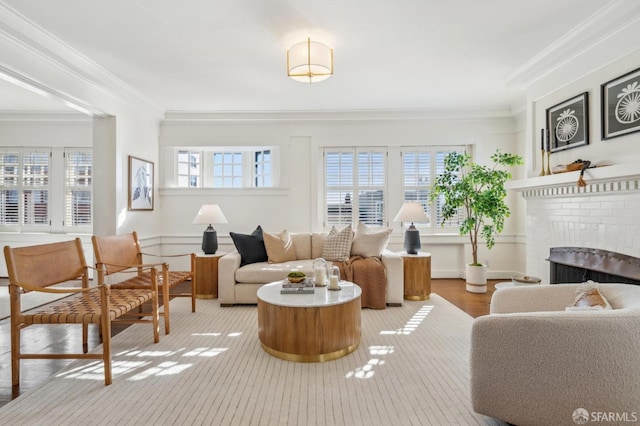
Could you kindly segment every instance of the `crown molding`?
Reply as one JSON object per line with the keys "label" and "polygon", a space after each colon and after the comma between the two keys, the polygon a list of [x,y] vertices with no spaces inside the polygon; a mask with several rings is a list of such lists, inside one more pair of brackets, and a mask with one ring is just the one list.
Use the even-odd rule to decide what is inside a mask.
{"label": "crown molding", "polygon": [[307,111],[288,111],[266,112],[262,111],[244,112],[235,112],[169,111],[165,112],[164,122],[296,122],[329,122],[360,121],[396,121],[419,120],[461,120],[499,118],[512,118],[513,112],[510,108],[498,109],[487,109],[463,110],[439,110],[427,109],[393,110]]}
{"label": "crown molding", "polygon": [[[603,7],[586,20],[532,58],[506,77],[507,87],[528,87],[538,80],[569,64],[577,57],[585,53],[596,45],[621,33],[634,26],[640,25],[640,3],[636,0],[616,0]],[[633,43],[632,39],[628,41],[629,45]]]}
{"label": "crown molding", "polygon": [[85,114],[61,111],[40,111],[32,113],[23,111],[2,111],[0,114],[0,121],[17,122],[91,122],[91,118]]}
{"label": "crown molding", "polygon": [[[93,93],[112,98],[133,109],[141,109],[149,111],[153,114],[160,117],[164,114],[164,109],[147,98],[135,89],[108,71],[91,60],[0,0],[0,40],[15,47],[28,56],[51,67],[42,73],[56,72],[68,77],[84,88],[89,88]],[[36,82],[38,88],[47,91],[53,96],[62,96],[63,103],[71,99],[85,107],[90,105],[91,101],[79,99],[47,85],[26,74],[5,65],[0,71],[3,74],[7,68],[13,71],[11,77],[29,84]],[[108,115],[108,111],[103,111],[92,106],[88,111],[103,116]]]}

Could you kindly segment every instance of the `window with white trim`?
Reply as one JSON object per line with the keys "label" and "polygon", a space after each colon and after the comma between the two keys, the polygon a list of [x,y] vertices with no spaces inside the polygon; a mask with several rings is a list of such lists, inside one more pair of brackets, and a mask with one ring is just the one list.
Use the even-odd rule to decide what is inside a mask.
{"label": "window with white trim", "polygon": [[77,148],[50,148],[10,147],[0,149],[0,230],[10,232],[65,232],[92,231],[92,158],[91,149]]}
{"label": "window with white trim", "polygon": [[370,225],[386,226],[387,222],[386,213],[386,167],[387,155],[386,148],[361,148],[324,148],[324,169],[325,177],[324,200],[325,204],[324,219],[325,227],[335,226],[339,228],[360,221]]}
{"label": "window with white trim", "polygon": [[51,150],[44,148],[9,148],[1,150],[0,159],[0,187],[1,199],[0,222],[3,230],[29,230],[48,231],[50,226],[49,213],[49,201]]}
{"label": "window with white trim", "polygon": [[179,150],[177,157],[177,165],[178,187],[191,187],[195,188],[201,186],[201,153],[197,151]]}
{"label": "window with white trim", "polygon": [[176,170],[176,186],[182,188],[272,188],[277,184],[278,180],[276,165],[278,150],[274,146],[246,147],[242,146],[229,147],[217,146],[200,150],[188,148],[177,148],[175,152]]}
{"label": "window with white trim", "polygon": [[64,152],[66,174],[65,179],[65,210],[64,227],[68,230],[79,230],[82,228],[91,228],[92,224],[92,202],[93,198],[92,189],[92,150],[69,148]]}
{"label": "window with white trim", "polygon": [[[444,159],[451,152],[464,152],[464,146],[450,146],[446,147],[402,147],[403,193],[403,202],[415,201],[421,203],[431,223],[413,223],[422,232],[430,227],[435,230],[441,229],[442,215],[442,207],[444,203],[444,196],[439,197],[431,204],[430,196],[435,178],[444,172]],[[463,218],[463,212],[460,208],[457,215],[445,222],[444,228],[457,228]],[[402,223],[403,227],[410,225]]]}
{"label": "window with white trim", "polygon": [[254,187],[272,187],[272,155],[270,149],[254,151]]}
{"label": "window with white trim", "polygon": [[243,187],[243,156],[241,152],[213,152],[213,187],[220,188],[239,188]]}

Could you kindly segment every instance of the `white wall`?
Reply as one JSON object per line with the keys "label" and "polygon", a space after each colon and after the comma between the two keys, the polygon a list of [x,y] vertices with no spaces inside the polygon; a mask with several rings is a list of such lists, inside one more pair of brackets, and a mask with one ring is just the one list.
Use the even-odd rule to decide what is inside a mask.
{"label": "white wall", "polygon": [[[261,122],[251,120],[232,122],[217,121],[215,116],[190,122],[188,115],[162,121],[160,135],[161,162],[164,166],[161,175],[167,170],[172,171],[171,148],[176,146],[281,145],[290,170],[281,188],[265,191],[161,188],[160,193],[165,249],[174,253],[184,249],[199,250],[203,226],[190,224],[202,203],[218,203],[230,223],[216,226],[221,250],[230,251],[234,247],[228,235],[229,231],[249,233],[259,224],[267,231],[279,231],[285,228],[293,232],[322,231],[322,213],[319,206],[322,194],[322,148],[327,147],[356,146],[389,146],[389,155],[400,155],[400,146],[421,145],[470,145],[478,161],[486,162],[497,148],[510,152],[520,151],[514,135],[515,124],[512,118],[466,118],[379,119],[375,120],[352,119],[284,120]],[[423,251],[432,252],[432,276],[437,277],[461,277],[470,255],[467,238],[456,235],[426,235],[422,237]],[[524,256],[517,240],[518,222],[515,217],[506,221],[505,232],[499,237],[493,250],[481,249],[481,260],[490,262],[490,276],[507,277],[524,266]],[[401,168],[395,166],[388,169],[388,217],[392,219],[401,203]],[[390,245],[393,250],[402,250],[403,235],[398,224],[392,222],[388,225],[395,228]],[[173,182],[172,177],[162,175],[161,182]],[[509,203],[521,202],[518,197]]]}
{"label": "white wall", "polygon": [[[550,247],[563,246],[576,246],[610,250],[633,256],[640,256],[640,225],[637,214],[640,194],[636,177],[627,170],[640,170],[636,166],[640,161],[640,132],[606,140],[601,139],[601,85],[617,77],[640,67],[640,50],[637,44],[628,41],[640,37],[640,26],[635,25],[621,26],[617,31],[585,50],[573,53],[570,60],[533,81],[528,88],[528,122],[526,132],[525,150],[528,160],[526,179],[516,183],[526,199],[525,220],[527,273],[549,280],[548,256]],[[577,159],[588,160],[597,165],[616,165],[609,170],[624,171],[620,176],[611,176],[606,168],[586,171],[584,177],[588,184],[585,190],[577,190],[578,171],[566,179],[561,175],[538,177],[542,164],[540,157],[540,129],[546,127],[545,120],[546,108],[588,91],[589,113],[589,144],[551,154],[551,166],[571,163]],[[607,174],[606,179],[594,181],[599,171]]]}

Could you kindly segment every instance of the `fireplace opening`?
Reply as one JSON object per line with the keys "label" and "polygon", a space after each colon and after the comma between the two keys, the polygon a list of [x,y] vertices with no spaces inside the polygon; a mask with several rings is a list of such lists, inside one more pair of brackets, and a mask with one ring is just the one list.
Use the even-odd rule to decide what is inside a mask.
{"label": "fireplace opening", "polygon": [[548,260],[550,264],[550,283],[578,283],[590,280],[602,283],[623,283],[640,285],[640,258],[630,256],[605,250],[579,247],[552,247]]}

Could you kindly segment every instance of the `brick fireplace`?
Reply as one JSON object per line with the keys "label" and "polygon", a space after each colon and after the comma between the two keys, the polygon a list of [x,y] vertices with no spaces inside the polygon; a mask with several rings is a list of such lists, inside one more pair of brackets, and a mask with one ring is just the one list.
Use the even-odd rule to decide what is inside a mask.
{"label": "brick fireplace", "polygon": [[574,247],[605,250],[633,257],[640,257],[640,168],[636,165],[619,165],[587,170],[584,176],[587,187],[577,187],[578,172],[565,173],[557,175],[537,177],[510,182],[507,189],[519,191],[526,201],[526,221],[525,225],[526,241],[526,274],[541,277],[544,282],[550,282],[550,269],[548,259],[552,247]]}

